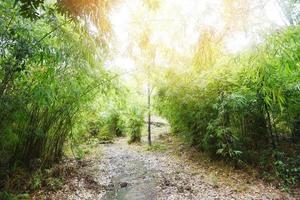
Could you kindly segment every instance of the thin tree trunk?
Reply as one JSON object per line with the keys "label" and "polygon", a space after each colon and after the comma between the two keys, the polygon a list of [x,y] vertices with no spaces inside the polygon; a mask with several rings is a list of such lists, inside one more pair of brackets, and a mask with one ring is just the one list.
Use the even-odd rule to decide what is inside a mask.
{"label": "thin tree trunk", "polygon": [[274,118],[272,120],[274,128],[275,135],[276,139],[277,145],[279,145],[279,135],[277,130],[276,125]]}
{"label": "thin tree trunk", "polygon": [[151,97],[150,84],[148,80],[147,94],[148,100],[148,143],[151,147]]}
{"label": "thin tree trunk", "polygon": [[267,119],[268,127],[271,139],[272,146],[274,150],[276,149],[276,145],[274,137],[272,124],[270,114],[268,108],[268,107],[264,102],[265,108],[265,110],[267,115]]}

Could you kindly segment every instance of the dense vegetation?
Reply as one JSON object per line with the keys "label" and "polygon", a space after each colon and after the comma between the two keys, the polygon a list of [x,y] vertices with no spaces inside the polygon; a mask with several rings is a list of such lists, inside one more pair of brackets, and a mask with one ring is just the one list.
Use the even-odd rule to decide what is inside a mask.
{"label": "dense vegetation", "polygon": [[[113,52],[109,19],[106,12],[112,1],[93,0],[89,1],[69,1],[61,0],[56,2],[39,0],[30,1],[26,0],[5,0],[0,2],[0,198],[9,197],[11,192],[17,193],[41,188],[43,171],[62,159],[63,155],[70,149],[76,160],[83,158],[80,144],[92,138],[101,143],[112,143],[116,137],[129,136],[128,143],[141,142],[145,115],[148,114],[149,142],[151,146],[151,121],[152,107],[171,124],[172,132],[199,150],[206,152],[213,158],[231,162],[236,167],[253,166],[262,171],[262,177],[268,179],[281,180],[280,184],[288,188],[300,184],[300,37],[299,14],[294,7],[283,6],[285,14],[290,24],[279,29],[264,37],[260,43],[238,54],[233,54],[226,52],[222,38],[212,29],[201,30],[201,35],[192,56],[181,53],[171,43],[157,42],[159,37],[166,37],[157,33],[157,27],[143,21],[135,23],[137,37],[126,46],[130,58],[138,65],[134,79],[137,88],[130,88],[119,79],[120,74],[108,70],[104,66]],[[158,0],[145,0],[147,12],[153,17],[159,15],[160,4]],[[229,28],[234,21],[231,15],[223,21]],[[33,171],[38,174],[38,179],[32,178]],[[161,65],[167,63],[168,67],[159,67],[159,60]],[[226,1],[228,5],[235,5],[230,1]],[[294,4],[299,1],[285,1]]]}
{"label": "dense vegetation", "polygon": [[5,13],[1,19],[1,90],[1,123],[0,127],[1,133],[1,161],[3,165],[15,165],[17,161],[21,161],[24,165],[29,166],[31,161],[38,158],[43,165],[53,161],[61,156],[63,144],[67,136],[72,130],[73,123],[75,123],[77,111],[94,96],[86,93],[91,93],[94,85],[106,76],[105,73],[93,74],[95,70],[101,70],[95,63],[94,57],[96,50],[94,42],[88,37],[82,39],[86,33],[77,26],[50,9],[46,11],[43,18],[32,21],[21,16],[19,9],[10,9],[13,5],[4,1],[1,6],[1,13]]}
{"label": "dense vegetation", "polygon": [[286,184],[293,185],[300,181],[300,159],[299,155],[300,121],[300,92],[299,88],[300,72],[300,26],[293,26],[267,37],[266,41],[261,45],[237,56],[229,56],[225,54],[214,57],[209,53],[207,57],[197,50],[192,66],[183,74],[177,74],[172,71],[166,71],[164,80],[158,84],[157,107],[161,114],[167,118],[173,128],[173,132],[183,137],[193,145],[197,146],[201,150],[207,151],[213,156],[233,161],[238,166],[248,163],[255,165],[267,172],[273,172],[284,180]]}
{"label": "dense vegetation", "polygon": [[[105,43],[103,39],[104,33],[91,34],[88,28],[89,24],[81,13],[76,16],[66,10],[62,5],[48,4],[41,1],[16,1],[15,5],[13,1],[0,1],[0,42],[1,46],[0,53],[0,160],[1,167],[0,176],[0,188],[22,190],[26,189],[26,184],[21,184],[22,177],[17,175],[19,169],[28,170],[44,169],[62,158],[64,148],[67,141],[71,142],[72,149],[78,143],[78,139],[82,139],[89,132],[93,135],[97,136],[101,127],[99,139],[103,138],[107,131],[108,137],[124,135],[124,124],[119,118],[126,94],[121,99],[115,98],[117,94],[126,93],[126,89],[121,87],[117,80],[117,76],[104,70],[103,63],[106,53]],[[102,116],[98,114],[106,110],[107,114]]]}

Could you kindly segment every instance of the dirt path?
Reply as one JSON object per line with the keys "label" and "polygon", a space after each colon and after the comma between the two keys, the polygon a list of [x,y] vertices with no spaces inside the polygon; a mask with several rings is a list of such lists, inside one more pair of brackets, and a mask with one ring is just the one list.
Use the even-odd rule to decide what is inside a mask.
{"label": "dirt path", "polygon": [[[156,145],[158,151],[146,151],[146,145],[128,145],[125,138],[117,140],[114,144],[104,144],[100,146],[101,150],[101,155],[83,163],[81,167],[81,173],[67,182],[60,191],[53,193],[44,193],[44,199],[74,199],[133,200],[137,199],[141,200],[164,199],[168,200],[193,199],[197,200],[224,199],[294,199],[284,193],[246,175],[235,171],[225,174],[212,168],[207,168],[192,161],[186,156],[189,152],[184,153],[185,150],[179,145],[170,147],[167,143],[172,143],[169,138],[163,140],[164,142],[158,146]],[[167,147],[163,151],[162,147]],[[40,195],[38,199],[43,199]]]}
{"label": "dirt path", "polygon": [[219,185],[205,178],[206,174],[196,169],[184,160],[173,155],[169,152],[146,152],[139,147],[132,148],[128,146],[124,140],[119,140],[117,143],[104,146],[103,150],[104,156],[100,166],[101,175],[98,180],[100,184],[109,186],[110,190],[101,199],[126,199],[130,200],[139,199],[286,199],[290,197],[284,196],[276,190],[258,183],[248,183],[247,191],[238,191],[226,185]]}

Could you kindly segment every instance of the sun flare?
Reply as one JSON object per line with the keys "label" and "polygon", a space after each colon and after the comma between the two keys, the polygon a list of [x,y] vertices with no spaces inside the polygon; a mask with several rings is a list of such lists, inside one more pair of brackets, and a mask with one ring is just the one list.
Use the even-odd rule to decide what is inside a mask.
{"label": "sun flare", "polygon": [[[261,41],[259,30],[267,30],[271,28],[284,26],[285,22],[282,16],[280,8],[275,0],[267,1],[239,1],[228,9],[228,1],[224,0],[197,0],[185,1],[177,0],[171,1],[165,0],[161,0],[157,9],[151,10],[143,1],[135,0],[126,0],[114,7],[110,13],[110,19],[112,26],[114,38],[114,42],[112,46],[114,52],[110,67],[122,69],[129,69],[136,65],[138,61],[131,54],[139,55],[141,50],[137,45],[137,40],[142,37],[143,31],[147,32],[151,45],[155,47],[157,53],[156,64],[161,65],[170,65],[167,60],[165,50],[172,50],[173,53],[190,59],[201,38],[203,31],[209,31],[213,33],[222,35],[223,51],[230,54],[237,53],[246,49],[252,45]],[[243,19],[235,13],[242,9],[249,10],[242,15],[246,19]]]}

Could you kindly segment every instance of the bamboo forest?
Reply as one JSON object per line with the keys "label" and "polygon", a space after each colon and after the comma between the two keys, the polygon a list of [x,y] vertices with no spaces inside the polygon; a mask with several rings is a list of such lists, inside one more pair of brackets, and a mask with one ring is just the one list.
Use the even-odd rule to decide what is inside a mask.
{"label": "bamboo forest", "polygon": [[156,200],[271,200],[300,199],[300,0],[0,0],[0,200]]}

